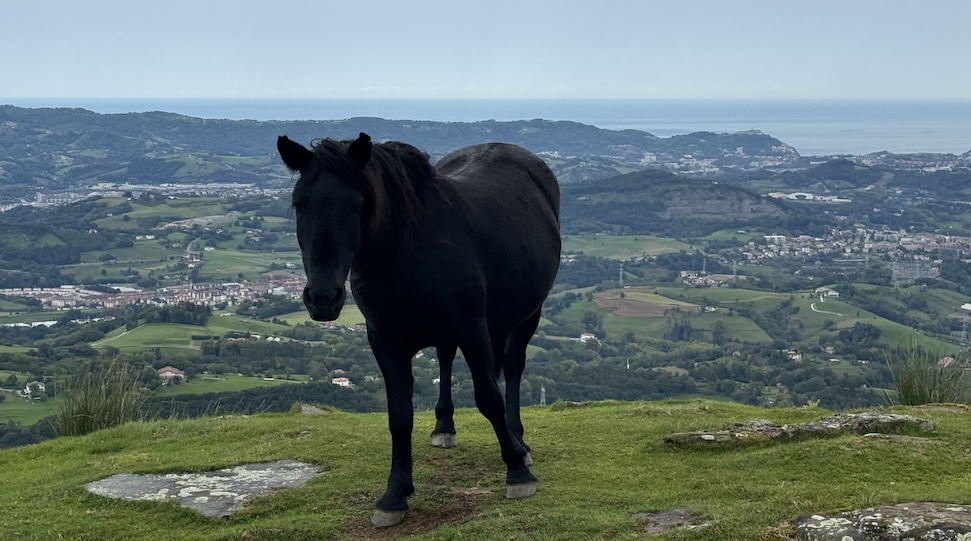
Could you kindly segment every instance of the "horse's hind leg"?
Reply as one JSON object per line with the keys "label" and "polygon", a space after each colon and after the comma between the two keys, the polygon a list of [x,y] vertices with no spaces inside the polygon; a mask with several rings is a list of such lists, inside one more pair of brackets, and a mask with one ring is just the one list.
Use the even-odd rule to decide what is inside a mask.
{"label": "horse's hind leg", "polygon": [[503,370],[505,377],[506,392],[505,396],[507,424],[512,435],[527,451],[525,461],[527,465],[533,464],[529,446],[524,441],[524,427],[522,423],[520,412],[520,390],[521,378],[524,371],[526,358],[526,348],[536,329],[542,312],[538,309],[535,313],[508,334],[504,350],[504,361]]}
{"label": "horse's hind leg", "polygon": [[457,348],[453,345],[437,347],[438,362],[440,367],[439,398],[435,408],[436,424],[431,436],[431,442],[433,446],[443,448],[452,448],[457,445],[456,434],[453,417],[454,411],[454,406],[451,395],[451,380],[453,363]]}
{"label": "horse's hind leg", "polygon": [[498,440],[502,458],[507,466],[507,498],[522,498],[534,494],[536,489],[536,479],[531,473],[525,461],[527,452],[520,441],[513,436],[508,426],[503,398],[498,386],[495,369],[495,360],[487,325],[484,318],[476,324],[471,324],[467,327],[468,333],[460,343],[472,376],[475,394],[475,401],[479,411],[490,421]]}

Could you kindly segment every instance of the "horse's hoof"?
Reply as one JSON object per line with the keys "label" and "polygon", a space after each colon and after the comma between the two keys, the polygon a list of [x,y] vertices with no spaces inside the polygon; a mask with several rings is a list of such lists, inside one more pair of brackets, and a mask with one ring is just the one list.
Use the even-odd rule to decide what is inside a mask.
{"label": "horse's hoof", "polygon": [[440,448],[453,448],[457,446],[457,439],[455,434],[445,433],[434,433],[431,437],[432,446]]}
{"label": "horse's hoof", "polygon": [[524,465],[529,466],[533,465],[533,460],[530,452],[527,452],[524,458]]}
{"label": "horse's hoof", "polygon": [[402,522],[406,513],[406,510],[394,511],[386,511],[376,508],[372,516],[371,522],[374,527],[381,528],[394,526]]}
{"label": "horse's hoof", "polygon": [[513,484],[507,485],[506,499],[519,499],[531,496],[536,492],[536,482],[527,482],[529,483]]}

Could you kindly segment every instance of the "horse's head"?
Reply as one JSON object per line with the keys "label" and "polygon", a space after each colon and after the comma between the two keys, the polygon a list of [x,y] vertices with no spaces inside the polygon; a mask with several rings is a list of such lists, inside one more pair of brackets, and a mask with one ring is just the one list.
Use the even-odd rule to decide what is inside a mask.
{"label": "horse's head", "polygon": [[349,145],[330,145],[326,150],[320,147],[312,151],[282,135],[277,142],[278,151],[285,165],[299,176],[292,193],[292,203],[296,219],[296,232],[308,281],[303,294],[304,303],[312,319],[320,321],[330,321],[339,317],[346,295],[345,282],[362,238],[362,213],[367,197],[364,169],[371,157],[371,138],[363,133]]}

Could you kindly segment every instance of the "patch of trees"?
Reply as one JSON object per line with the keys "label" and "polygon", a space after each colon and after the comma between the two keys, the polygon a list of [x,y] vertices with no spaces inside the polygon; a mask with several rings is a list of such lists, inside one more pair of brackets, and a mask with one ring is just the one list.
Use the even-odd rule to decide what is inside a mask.
{"label": "patch of trees", "polygon": [[4,423],[0,422],[0,449],[9,448],[26,445],[31,445],[49,439],[54,438],[56,434],[53,428],[53,418],[46,418],[34,424],[26,426],[21,425],[12,421]]}
{"label": "patch of trees", "polygon": [[149,323],[172,323],[205,326],[211,316],[211,308],[204,305],[199,305],[192,303],[180,303],[177,305],[167,305],[159,307],[149,306],[145,307],[139,315],[139,318]]}
{"label": "patch of trees", "polygon": [[736,308],[736,314],[749,318],[767,333],[773,339],[784,344],[798,342],[800,338],[798,329],[790,325],[789,318],[799,312],[799,306],[793,303],[794,299],[791,297],[766,312],[747,306],[740,306]]}
{"label": "patch of trees", "polygon": [[556,284],[569,284],[579,288],[597,285],[611,280],[616,284],[618,276],[619,262],[615,260],[581,255],[576,257],[572,261],[561,263],[556,278]]}
{"label": "patch of trees", "polygon": [[683,249],[676,253],[660,254],[654,258],[654,265],[671,271],[692,270],[700,271],[704,268],[711,273],[723,273],[730,272],[730,269],[718,260],[700,252],[688,252]]}
{"label": "patch of trees", "polygon": [[258,319],[269,319],[278,316],[303,310],[304,307],[301,301],[282,296],[268,295],[264,298],[255,300],[244,300],[235,311],[240,315],[248,315]]}

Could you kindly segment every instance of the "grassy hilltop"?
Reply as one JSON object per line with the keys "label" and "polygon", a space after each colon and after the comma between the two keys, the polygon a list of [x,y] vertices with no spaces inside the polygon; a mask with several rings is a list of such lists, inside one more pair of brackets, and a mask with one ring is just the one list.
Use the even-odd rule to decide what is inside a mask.
{"label": "grassy hilltop", "polygon": [[[431,448],[426,438],[435,421],[430,411],[415,414],[415,493],[406,522],[391,530],[375,530],[368,524],[374,501],[384,489],[390,448],[385,415],[332,412],[326,415],[281,414],[135,423],[81,437],[69,437],[0,452],[0,539],[147,540],[473,539],[644,539],[636,513],[686,507],[709,516],[713,525],[701,530],[670,533],[656,539],[711,540],[781,540],[793,533],[786,523],[799,515],[918,500],[971,503],[970,424],[964,409],[895,409],[932,420],[937,428],[928,443],[906,443],[867,439],[854,435],[786,443],[764,443],[726,449],[670,448],[661,441],[668,433],[726,427],[730,422],[764,418],[780,423],[812,421],[830,415],[820,408],[763,409],[724,402],[692,400],[632,403],[602,402],[575,409],[561,406],[525,408],[523,416],[539,482],[537,495],[517,502],[504,500],[504,470],[490,426],[473,408],[456,412],[460,447],[450,450]],[[326,473],[303,487],[253,501],[246,509],[227,519],[211,519],[172,504],[115,501],[86,493],[83,484],[122,472],[142,473],[200,471],[288,457],[318,464]]]}

